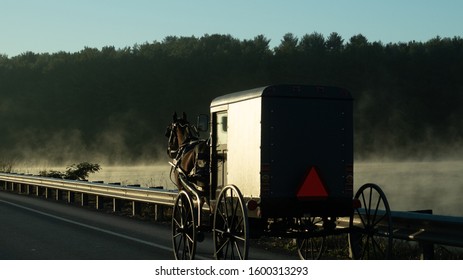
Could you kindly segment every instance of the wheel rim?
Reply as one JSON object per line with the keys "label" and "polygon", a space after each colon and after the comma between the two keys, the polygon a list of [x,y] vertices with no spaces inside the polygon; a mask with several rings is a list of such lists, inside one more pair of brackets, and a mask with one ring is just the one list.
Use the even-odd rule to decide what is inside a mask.
{"label": "wheel rim", "polygon": [[301,217],[300,222],[301,227],[302,225],[302,230],[307,233],[308,237],[296,238],[296,243],[298,251],[299,257],[303,260],[317,260],[321,258],[325,249],[325,236],[310,236],[310,234],[319,230],[317,225],[323,222],[322,218],[315,217],[311,217],[306,219]]}
{"label": "wheel rim", "polygon": [[350,254],[353,259],[390,259],[392,254],[392,223],[390,209],[387,199],[380,187],[374,184],[366,184],[359,189],[354,198],[359,199],[364,208],[355,210],[355,211],[361,222],[354,224],[353,215],[350,220],[350,232],[349,234]]}
{"label": "wheel rim", "polygon": [[186,192],[182,191],[178,194],[175,202],[172,215],[172,237],[174,254],[175,258],[183,260],[194,259],[196,248],[196,220],[195,220],[192,202],[190,198]]}
{"label": "wheel rim", "polygon": [[236,186],[231,185],[224,187],[219,195],[214,213],[213,233],[214,245],[214,256],[218,259],[247,259],[248,255],[249,243],[248,244],[249,235],[247,211],[244,205],[244,200],[240,192]]}

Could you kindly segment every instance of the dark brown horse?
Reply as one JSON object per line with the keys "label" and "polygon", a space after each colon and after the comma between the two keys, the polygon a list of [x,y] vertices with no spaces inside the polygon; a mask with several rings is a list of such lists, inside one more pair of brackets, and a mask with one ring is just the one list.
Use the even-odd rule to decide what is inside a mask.
{"label": "dark brown horse", "polygon": [[209,146],[207,141],[199,138],[199,133],[195,126],[190,124],[188,121],[185,113],[184,112],[182,118],[178,118],[176,113],[173,114],[173,122],[167,127],[166,136],[170,139],[168,140],[167,153],[172,160],[173,167],[174,180],[173,181],[181,191],[183,189],[183,185],[179,177],[181,173],[185,175],[188,182],[192,183],[194,187],[198,192],[203,193],[208,189],[209,183]]}

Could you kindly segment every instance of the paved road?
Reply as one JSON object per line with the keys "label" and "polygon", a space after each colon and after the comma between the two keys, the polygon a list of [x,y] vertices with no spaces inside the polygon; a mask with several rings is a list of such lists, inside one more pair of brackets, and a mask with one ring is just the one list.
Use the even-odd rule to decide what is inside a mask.
{"label": "paved road", "polygon": [[[50,200],[0,191],[0,259],[27,260],[124,260],[166,260],[173,259],[171,240],[170,224],[152,223],[114,215]],[[293,254],[281,254],[267,251],[256,248],[250,248],[250,259],[297,259]],[[211,237],[207,235],[205,241],[197,245],[197,259],[211,259],[213,250]]]}

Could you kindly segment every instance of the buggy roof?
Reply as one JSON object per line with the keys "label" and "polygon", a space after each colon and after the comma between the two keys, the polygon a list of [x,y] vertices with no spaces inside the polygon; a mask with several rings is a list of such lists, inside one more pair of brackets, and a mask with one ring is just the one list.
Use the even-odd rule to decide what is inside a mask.
{"label": "buggy roof", "polygon": [[319,99],[352,99],[351,94],[345,89],[337,87],[327,86],[303,85],[272,85],[243,91],[224,95],[216,98],[211,102],[211,107],[219,106],[238,102],[255,98],[264,97],[298,98]]}

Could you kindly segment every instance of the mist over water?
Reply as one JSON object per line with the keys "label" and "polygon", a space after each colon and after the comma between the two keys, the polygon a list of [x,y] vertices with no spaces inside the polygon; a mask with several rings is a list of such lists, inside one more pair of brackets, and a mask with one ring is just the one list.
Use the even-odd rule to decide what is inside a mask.
{"label": "mist over water", "polygon": [[[364,160],[355,162],[354,171],[354,192],[366,183],[374,183],[379,185],[383,190],[389,202],[392,211],[410,211],[432,209],[434,214],[440,215],[463,216],[463,206],[461,202],[463,198],[463,160],[408,161],[392,161]],[[89,175],[89,181],[103,181],[107,183],[120,183],[124,185],[133,185],[138,184],[142,187],[152,187],[161,186],[169,190],[177,190],[169,178],[170,172],[170,167],[166,161],[157,164],[137,165],[101,165],[101,171]],[[65,166],[18,166],[12,171],[21,173],[36,174],[42,170],[65,170]]]}
{"label": "mist over water", "polygon": [[463,216],[463,206],[462,202],[463,196],[463,161],[450,160],[448,161],[387,161],[383,162],[365,161],[355,163],[354,170],[354,183],[357,190],[360,186],[366,183],[376,183],[382,188],[389,202],[392,211],[410,211],[430,209],[436,214],[440,215]]}
{"label": "mist over water", "polygon": [[89,181],[103,181],[106,183],[120,183],[123,185],[134,185],[138,184],[142,187],[157,187],[161,186],[168,190],[175,190],[177,189],[169,179],[170,173],[170,165],[166,164],[149,165],[127,166],[111,166],[104,168],[99,172],[89,176]]}

